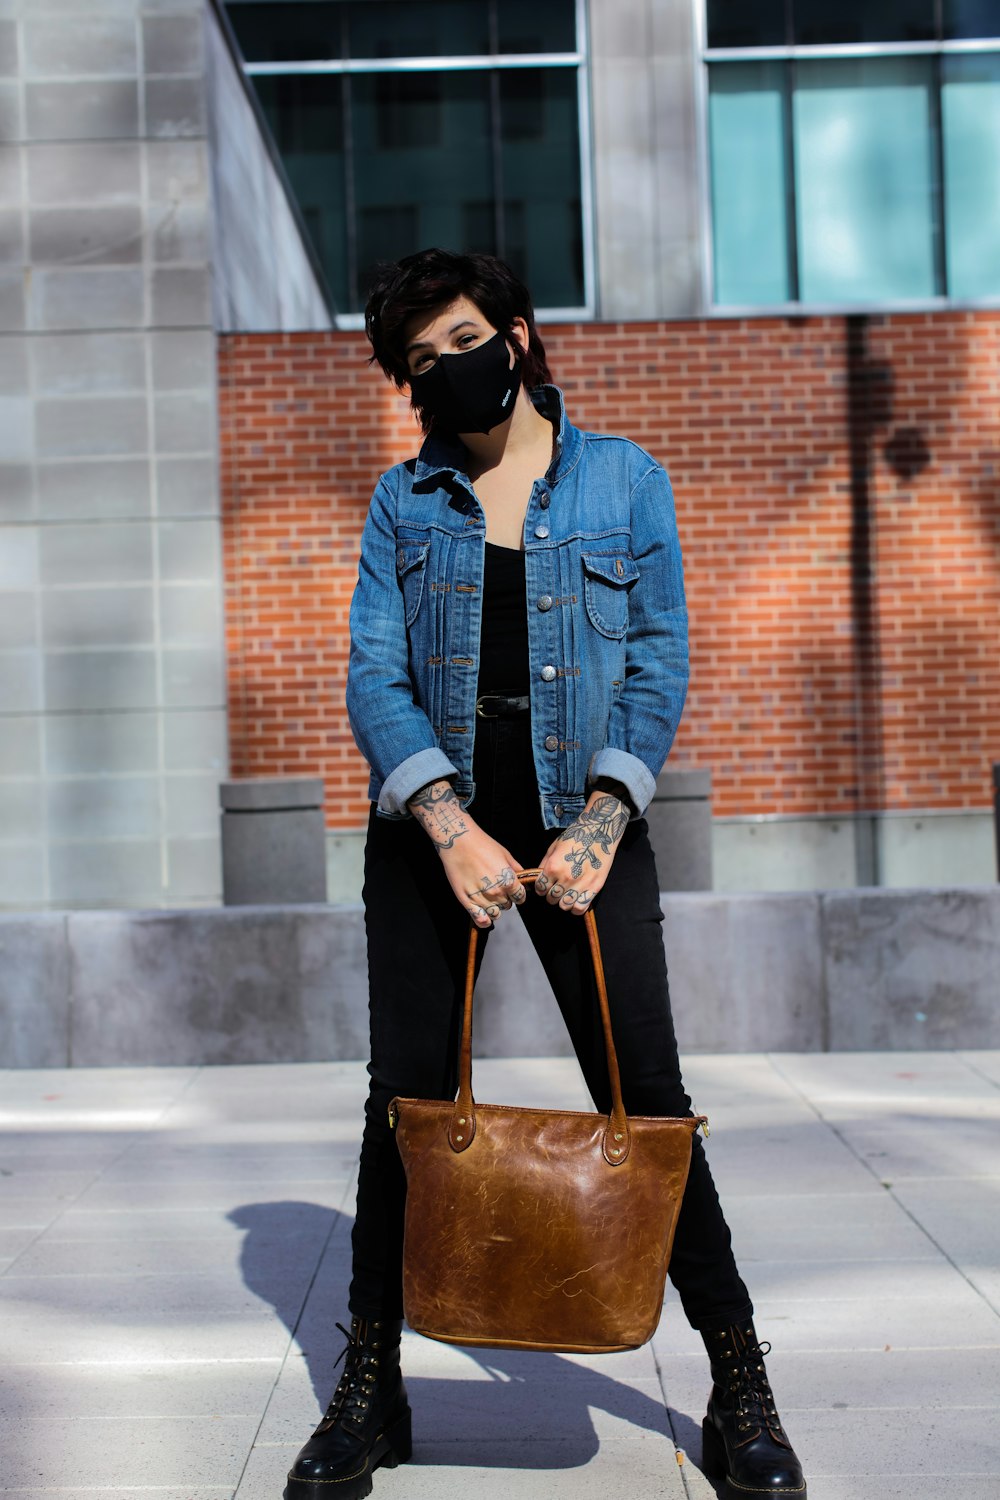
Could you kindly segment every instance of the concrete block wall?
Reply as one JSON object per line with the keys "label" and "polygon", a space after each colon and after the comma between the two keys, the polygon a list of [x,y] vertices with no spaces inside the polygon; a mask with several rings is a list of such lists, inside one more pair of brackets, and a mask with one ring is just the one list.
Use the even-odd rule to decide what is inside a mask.
{"label": "concrete block wall", "polygon": [[[199,0],[0,0],[0,906],[150,906],[215,902],[220,892],[217,783],[228,773],[219,499],[213,280],[219,277],[207,102],[209,53],[221,73],[215,13]],[[288,268],[290,283],[310,283],[301,305],[317,310],[322,301],[300,245]],[[245,157],[254,154],[252,129],[240,115]],[[250,319],[251,299],[244,297],[236,312]]]}
{"label": "concrete block wall", "polygon": [[[247,1063],[361,1058],[367,1055],[367,967],[363,912],[360,906],[230,907],[211,911],[0,914],[0,1067]],[[677,1034],[683,1052],[955,1049],[1000,1046],[1000,889],[995,888],[742,895],[691,893],[663,896],[664,936]],[[570,1048],[553,998],[519,920],[510,913],[490,936],[476,995],[475,1046],[479,1056],[566,1055]]]}

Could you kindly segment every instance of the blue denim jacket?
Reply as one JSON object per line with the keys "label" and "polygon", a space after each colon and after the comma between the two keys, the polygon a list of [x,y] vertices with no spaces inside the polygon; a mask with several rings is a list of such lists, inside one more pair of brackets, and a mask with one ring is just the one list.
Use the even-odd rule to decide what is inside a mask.
{"label": "blue denim jacket", "polygon": [[[624,785],[640,817],[650,801],[681,716],[688,676],[687,617],[672,491],[665,470],[632,441],[578,431],[566,418],[561,391],[544,386],[531,397],[559,423],[552,467],[532,488],[523,530],[527,587],[532,745],[544,827],[568,826],[581,811],[596,777],[609,777]],[[368,794],[384,817],[408,818],[407,799],[429,781],[450,776],[463,806],[474,797],[473,757],[486,530],[485,514],[463,466],[464,446],[431,433],[417,458],[389,469],[377,484],[362,536],[359,576],[350,611],[351,644],[346,703],[356,743],[372,769]]]}

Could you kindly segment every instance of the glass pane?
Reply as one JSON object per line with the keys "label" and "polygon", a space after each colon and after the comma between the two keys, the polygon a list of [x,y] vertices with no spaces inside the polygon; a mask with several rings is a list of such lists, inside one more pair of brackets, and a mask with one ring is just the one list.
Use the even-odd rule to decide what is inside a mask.
{"label": "glass pane", "polygon": [[708,0],[707,11],[708,45],[713,48],[782,45],[786,42],[786,15],[785,0]]}
{"label": "glass pane", "polygon": [[795,157],[800,284],[802,301],[863,302],[929,297],[940,292],[934,257],[935,183],[931,121],[931,63],[923,57],[802,63],[797,66],[794,105]]}
{"label": "glass pane", "polygon": [[551,307],[579,307],[584,301],[581,219],[577,73],[575,68],[498,70],[500,114],[503,214],[503,239],[499,250],[530,289],[535,305]]}
{"label": "glass pane", "polygon": [[294,61],[339,59],[342,55],[342,7],[336,4],[318,3],[314,0],[286,0],[286,3],[235,3],[227,5],[226,9],[244,56],[248,61]]}
{"label": "glass pane", "polygon": [[764,305],[784,302],[792,296],[789,268],[783,89],[784,64],[766,62],[758,63],[717,64],[711,68],[709,112],[716,303],[726,305]]}
{"label": "glass pane", "polygon": [[935,0],[793,0],[794,38],[799,45],[888,41],[908,42],[936,39]]}
{"label": "glass pane", "polygon": [[356,76],[351,79],[355,190],[357,213],[359,283],[352,306],[361,307],[377,261],[401,257],[429,245],[462,249],[466,219],[463,205],[493,200],[494,192],[490,126],[490,75],[484,72]]}
{"label": "glass pane", "polygon": [[429,57],[433,56],[480,55],[490,52],[489,12],[487,0],[392,0],[357,0],[349,5],[349,50],[352,58]]}
{"label": "glass pane", "polygon": [[945,57],[943,61],[942,110],[944,141],[947,258],[949,294],[960,298],[1000,297],[1000,53]]}
{"label": "glass pane", "polygon": [[949,39],[984,39],[1000,37],[1000,5],[997,0],[943,0],[944,38]]}
{"label": "glass pane", "polygon": [[345,185],[342,79],[328,75],[284,75],[257,77],[252,81],[265,111],[316,250],[322,262],[338,309],[344,310],[349,304],[346,250]]}
{"label": "glass pane", "polygon": [[497,0],[498,52],[508,54],[519,53],[572,52],[576,50],[575,20],[575,0],[546,0],[545,4],[536,0]]}

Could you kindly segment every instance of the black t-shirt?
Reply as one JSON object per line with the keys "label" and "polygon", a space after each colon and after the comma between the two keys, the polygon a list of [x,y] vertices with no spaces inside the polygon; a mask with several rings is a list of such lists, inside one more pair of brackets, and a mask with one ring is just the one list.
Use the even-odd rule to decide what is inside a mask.
{"label": "black t-shirt", "polygon": [[525,569],[525,556],[522,550],[501,546],[487,541],[485,547],[484,593],[477,695],[490,692],[528,695],[530,686]]}

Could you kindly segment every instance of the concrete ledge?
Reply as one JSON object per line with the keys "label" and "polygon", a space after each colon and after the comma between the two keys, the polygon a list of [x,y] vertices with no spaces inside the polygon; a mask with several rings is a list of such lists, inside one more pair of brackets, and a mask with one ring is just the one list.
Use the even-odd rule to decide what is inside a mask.
{"label": "concrete ledge", "polygon": [[[367,1050],[367,974],[363,912],[359,906],[290,906],[147,912],[117,911],[0,915],[0,1067],[20,1067],[279,1062],[364,1058]],[[692,893],[664,895],[664,932],[678,1037],[684,1052],[798,1051],[980,1048],[1000,1046],[1000,887],[743,895]],[[520,923],[510,914],[490,939],[477,994],[476,1050],[479,1056],[566,1055],[569,1050],[558,1011]]]}

